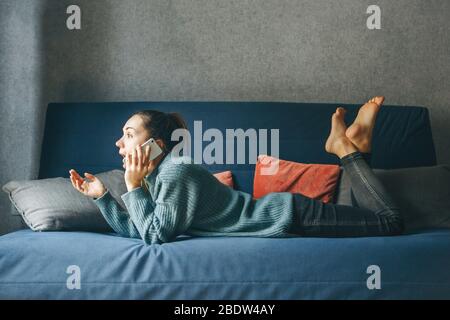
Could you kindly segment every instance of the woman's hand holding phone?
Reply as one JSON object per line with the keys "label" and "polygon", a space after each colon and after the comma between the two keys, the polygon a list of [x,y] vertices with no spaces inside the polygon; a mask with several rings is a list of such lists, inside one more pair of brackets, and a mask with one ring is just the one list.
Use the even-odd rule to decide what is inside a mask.
{"label": "woman's hand holding phone", "polygon": [[91,181],[84,180],[74,169],[69,170],[70,175],[70,179],[72,183],[73,187],[83,194],[92,198],[98,198],[102,196],[106,191],[106,189],[102,182],[98,178],[93,175],[89,173],[84,173],[85,177],[91,180]]}
{"label": "woman's hand holding phone", "polygon": [[153,161],[149,161],[150,151],[150,146],[148,145],[144,146],[144,152],[139,144],[133,151],[133,152],[126,155],[126,159],[125,164],[126,164],[125,177],[125,181],[128,192],[138,187],[140,187],[143,179],[154,170]]}

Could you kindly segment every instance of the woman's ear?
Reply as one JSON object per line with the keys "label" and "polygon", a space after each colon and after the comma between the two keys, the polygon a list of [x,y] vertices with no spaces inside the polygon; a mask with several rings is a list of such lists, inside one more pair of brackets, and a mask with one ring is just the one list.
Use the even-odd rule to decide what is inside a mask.
{"label": "woman's ear", "polygon": [[164,142],[160,139],[158,139],[155,141],[164,152],[165,148]]}

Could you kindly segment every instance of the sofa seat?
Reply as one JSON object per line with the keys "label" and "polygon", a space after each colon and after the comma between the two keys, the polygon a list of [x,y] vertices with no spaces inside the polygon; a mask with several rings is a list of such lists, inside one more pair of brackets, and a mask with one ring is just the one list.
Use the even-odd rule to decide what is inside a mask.
{"label": "sofa seat", "polygon": [[[233,299],[450,299],[450,230],[443,229],[427,230],[414,234],[389,237],[346,238],[262,238],[240,237],[199,237],[179,236],[174,242],[147,246],[139,239],[124,238],[117,235],[83,232],[34,232],[28,229],[14,232],[0,238],[0,299]],[[67,282],[74,273],[68,266],[79,266],[80,289],[68,289]],[[374,283],[373,266],[377,266],[380,288],[369,289],[367,283]]]}

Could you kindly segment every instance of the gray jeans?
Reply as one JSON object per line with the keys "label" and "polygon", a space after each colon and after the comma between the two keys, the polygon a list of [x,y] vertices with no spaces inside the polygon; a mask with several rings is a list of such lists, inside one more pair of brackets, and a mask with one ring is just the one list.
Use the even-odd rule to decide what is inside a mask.
{"label": "gray jeans", "polygon": [[357,151],[347,155],[340,160],[343,168],[343,178],[350,180],[352,193],[355,205],[346,205],[331,203],[327,203],[307,197],[299,193],[294,193],[294,218],[291,233],[312,237],[353,237],[398,235],[402,233],[404,229],[402,216],[398,207],[373,172],[367,161],[370,161],[370,154],[363,154]]}

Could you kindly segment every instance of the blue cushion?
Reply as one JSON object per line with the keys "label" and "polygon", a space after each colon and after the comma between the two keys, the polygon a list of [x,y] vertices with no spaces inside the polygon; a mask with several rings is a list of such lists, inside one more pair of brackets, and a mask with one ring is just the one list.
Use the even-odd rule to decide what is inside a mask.
{"label": "blue cushion", "polygon": [[[141,240],[119,237],[112,234],[101,234],[82,232],[34,232],[30,230],[22,230],[0,237],[0,298],[37,299],[381,299],[450,299],[450,230],[439,230],[425,231],[419,234],[390,237],[355,238],[292,238],[204,237],[192,238],[180,235],[174,243],[145,246]],[[65,272],[70,265],[79,266],[81,274],[81,290],[68,290],[65,284],[69,275]],[[367,268],[373,264],[380,268],[381,289],[369,290],[367,286]]]}

